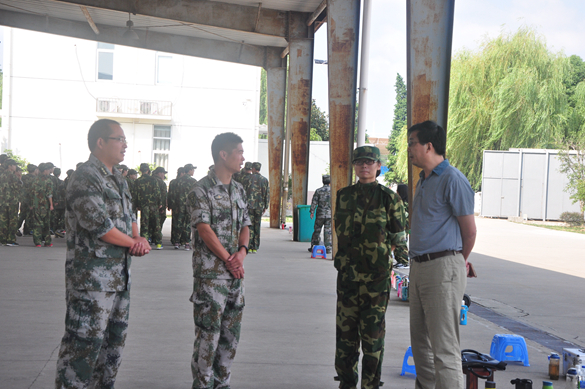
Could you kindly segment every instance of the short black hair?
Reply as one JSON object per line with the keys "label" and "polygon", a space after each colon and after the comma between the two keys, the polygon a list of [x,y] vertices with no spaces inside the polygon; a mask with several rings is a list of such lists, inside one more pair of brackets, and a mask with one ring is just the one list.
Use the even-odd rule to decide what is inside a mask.
{"label": "short black hair", "polygon": [[418,131],[417,136],[419,143],[424,144],[431,143],[435,149],[436,153],[444,157],[446,152],[446,133],[443,128],[433,121],[429,121],[431,120],[416,124],[412,126],[408,129],[408,135],[412,134],[413,132]]}
{"label": "short black hair", "polygon": [[215,163],[219,160],[219,155],[220,151],[225,151],[231,153],[237,146],[239,144],[243,143],[242,138],[234,133],[228,132],[217,135],[214,139],[211,146],[212,156]]}
{"label": "short black hair", "polygon": [[107,140],[107,139],[113,132],[112,125],[120,125],[118,122],[110,119],[100,119],[93,123],[88,133],[88,145],[91,152],[95,150],[97,144],[97,140],[100,138]]}

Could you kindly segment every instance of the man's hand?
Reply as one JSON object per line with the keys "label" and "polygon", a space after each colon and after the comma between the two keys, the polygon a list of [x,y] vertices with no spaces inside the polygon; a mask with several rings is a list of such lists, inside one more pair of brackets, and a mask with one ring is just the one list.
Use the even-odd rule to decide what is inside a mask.
{"label": "man's hand", "polygon": [[146,239],[142,237],[135,237],[131,239],[134,241],[134,244],[131,246],[129,251],[131,255],[136,256],[143,256],[149,253],[150,251],[150,245]]}
{"label": "man's hand", "polygon": [[228,258],[225,262],[227,270],[237,279],[240,279],[244,277],[244,273],[243,262],[246,255],[244,247],[241,249],[228,257]]}
{"label": "man's hand", "polygon": [[310,214],[310,218],[313,219],[314,218],[314,214],[312,211]]}
{"label": "man's hand", "polygon": [[50,211],[53,211],[54,209],[53,205],[51,203],[50,207]]}

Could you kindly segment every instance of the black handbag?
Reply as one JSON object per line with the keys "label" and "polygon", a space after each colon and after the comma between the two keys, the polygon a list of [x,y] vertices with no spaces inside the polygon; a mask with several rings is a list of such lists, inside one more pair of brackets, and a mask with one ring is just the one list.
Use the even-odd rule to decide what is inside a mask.
{"label": "black handbag", "polygon": [[502,371],[506,369],[507,363],[497,360],[493,358],[489,355],[481,353],[477,351],[469,349],[466,349],[461,351],[462,365],[463,369],[469,371],[476,376],[483,379],[487,379],[489,377],[477,374],[472,370],[475,368],[481,368],[486,370],[490,372],[498,371]]}

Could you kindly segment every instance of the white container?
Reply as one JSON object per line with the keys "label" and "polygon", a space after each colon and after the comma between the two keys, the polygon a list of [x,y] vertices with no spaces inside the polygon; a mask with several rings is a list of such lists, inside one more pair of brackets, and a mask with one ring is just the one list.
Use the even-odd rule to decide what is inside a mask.
{"label": "white container", "polygon": [[585,349],[569,348],[563,348],[563,366],[562,375],[566,375],[569,368],[576,365],[577,359],[581,358],[582,361],[585,361]]}

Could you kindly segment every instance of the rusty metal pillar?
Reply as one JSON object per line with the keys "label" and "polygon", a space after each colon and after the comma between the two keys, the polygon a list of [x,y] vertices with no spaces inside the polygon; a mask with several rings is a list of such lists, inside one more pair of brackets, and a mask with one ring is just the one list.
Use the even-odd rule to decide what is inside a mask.
{"label": "rusty metal pillar", "polygon": [[[447,125],[449,86],[454,9],[454,0],[407,0],[407,7],[407,120],[408,126],[428,120],[433,120],[447,130]],[[408,164],[409,174],[409,191],[412,199],[421,169],[411,165],[410,159]]]}
{"label": "rusty metal pillar", "polygon": [[289,20],[289,59],[287,131],[291,131],[292,192],[293,210],[295,215],[296,206],[307,204],[308,167],[309,153],[310,124],[313,59],[313,49],[314,45],[313,34],[313,28],[305,25],[310,14],[291,12]]}
{"label": "rusty metal pillar", "polygon": [[267,76],[267,113],[268,135],[269,174],[270,184],[270,228],[280,228],[280,211],[282,192],[282,171],[283,149],[286,88],[286,61],[280,57],[280,52],[267,52],[269,67],[266,68]]}
{"label": "rusty metal pillar", "polygon": [[[327,0],[328,54],[329,108],[331,191],[333,213],[335,211],[336,195],[338,190],[351,184],[352,171],[351,158],[354,140],[356,91],[357,85],[358,48],[360,6],[360,0]],[[337,243],[336,235],[333,233],[334,249],[336,251]]]}

